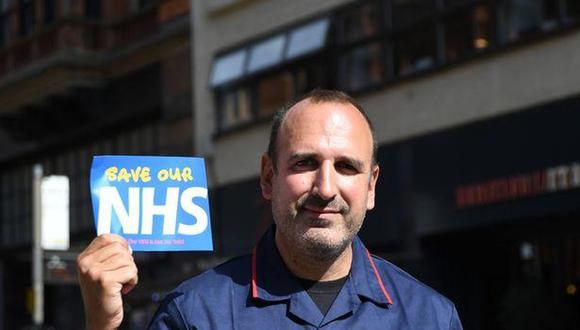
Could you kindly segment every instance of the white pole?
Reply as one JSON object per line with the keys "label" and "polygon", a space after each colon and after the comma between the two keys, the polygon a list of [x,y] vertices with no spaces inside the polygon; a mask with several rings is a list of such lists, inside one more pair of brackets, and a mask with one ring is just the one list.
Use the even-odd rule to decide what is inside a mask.
{"label": "white pole", "polygon": [[43,270],[42,266],[43,256],[41,245],[41,183],[43,175],[43,169],[41,164],[35,164],[33,168],[33,230],[32,269],[33,297],[34,306],[33,307],[33,317],[34,325],[39,326],[43,325],[44,319],[44,291]]}

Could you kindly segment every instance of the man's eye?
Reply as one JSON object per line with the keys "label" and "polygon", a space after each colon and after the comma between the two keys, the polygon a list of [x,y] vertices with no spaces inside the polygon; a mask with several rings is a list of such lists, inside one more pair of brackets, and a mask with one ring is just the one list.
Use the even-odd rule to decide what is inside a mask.
{"label": "man's eye", "polygon": [[311,159],[303,159],[305,160],[300,160],[295,163],[294,166],[294,167],[298,168],[302,168],[311,167],[316,165],[315,161]]}
{"label": "man's eye", "polygon": [[348,174],[355,174],[359,172],[357,168],[353,165],[348,163],[339,163],[335,165],[335,166],[338,171]]}

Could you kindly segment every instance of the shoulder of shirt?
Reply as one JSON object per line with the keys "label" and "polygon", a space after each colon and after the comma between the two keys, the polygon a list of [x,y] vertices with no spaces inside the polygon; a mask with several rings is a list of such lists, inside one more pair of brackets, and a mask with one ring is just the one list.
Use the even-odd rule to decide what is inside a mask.
{"label": "shoulder of shirt", "polygon": [[[232,303],[232,297],[236,291],[246,296],[251,280],[251,256],[247,255],[234,258],[189,279],[183,282],[165,296],[157,312],[152,321],[152,325],[166,325],[162,329],[171,328],[185,329],[185,325],[194,322],[208,323],[212,317],[218,318],[221,312],[229,310],[227,306]],[[200,308],[192,308],[193,305]]]}
{"label": "shoulder of shirt", "polygon": [[231,259],[219,265],[205,271],[184,281],[173,290],[171,295],[176,296],[191,293],[207,293],[209,290],[230,289],[233,284],[242,286],[249,283],[251,275],[251,255],[243,255]]}
{"label": "shoulder of shirt", "polygon": [[426,299],[450,309],[450,310],[455,308],[454,304],[447,298],[432,288],[417,279],[408,273],[392,263],[372,254],[372,257],[387,286],[387,291],[391,291],[401,299],[405,300],[417,298]]}

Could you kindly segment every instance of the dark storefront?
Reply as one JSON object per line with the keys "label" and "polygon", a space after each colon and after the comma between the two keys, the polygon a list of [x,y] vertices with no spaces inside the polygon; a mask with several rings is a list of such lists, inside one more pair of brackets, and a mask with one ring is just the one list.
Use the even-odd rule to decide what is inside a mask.
{"label": "dark storefront", "polygon": [[[403,267],[407,262],[416,275],[447,295],[456,302],[467,329],[580,329],[580,295],[576,292],[580,281],[580,137],[580,99],[572,99],[544,105],[513,114],[452,129],[380,148],[380,161],[383,169],[377,210],[368,216],[366,226],[374,222],[394,223],[385,227],[398,229],[401,239],[399,249],[418,249],[420,261],[402,260]],[[362,233],[372,237],[376,249],[389,251],[389,245],[380,245],[379,231],[373,230]]]}

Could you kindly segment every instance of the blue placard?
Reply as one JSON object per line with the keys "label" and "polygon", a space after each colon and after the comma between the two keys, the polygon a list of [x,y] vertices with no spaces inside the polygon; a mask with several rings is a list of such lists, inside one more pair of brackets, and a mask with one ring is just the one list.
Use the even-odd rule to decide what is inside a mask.
{"label": "blue placard", "polygon": [[203,158],[186,157],[124,156],[94,156],[91,169],[90,180],[94,217],[97,234],[110,233],[121,235],[127,240],[134,251],[183,251],[188,250],[209,251],[213,250],[206,172]]}

